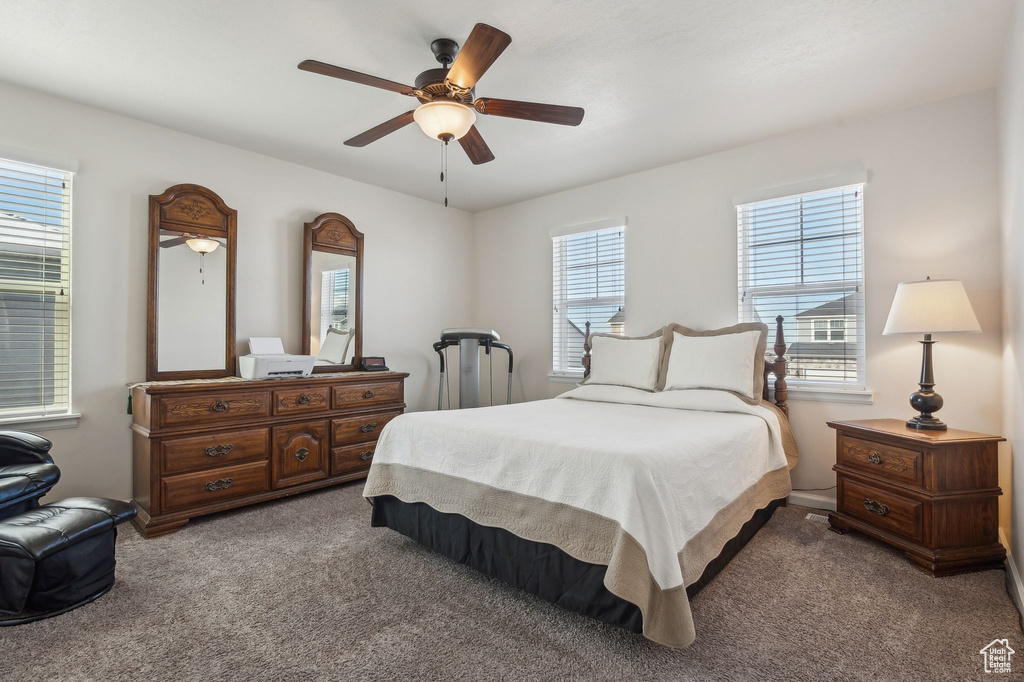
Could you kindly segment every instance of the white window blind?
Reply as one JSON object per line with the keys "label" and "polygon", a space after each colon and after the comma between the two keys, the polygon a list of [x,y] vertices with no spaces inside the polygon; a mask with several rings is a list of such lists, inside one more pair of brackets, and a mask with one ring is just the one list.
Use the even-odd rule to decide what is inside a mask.
{"label": "white window blind", "polygon": [[70,233],[71,173],[7,160],[0,159],[0,419],[65,414],[70,411]]}
{"label": "white window blind", "polygon": [[348,313],[349,305],[349,288],[350,270],[346,268],[322,273],[320,343],[323,344],[326,339],[328,329],[332,327],[340,331],[347,331],[349,327]]}
{"label": "white window blind", "polygon": [[[738,205],[739,317],[742,322],[763,321],[773,330],[776,316],[783,315],[790,386],[865,389],[863,211],[863,183],[843,187]],[[771,358],[772,337],[768,345]]]}
{"label": "white window blind", "polygon": [[582,374],[582,360],[586,321],[591,323],[591,331],[595,333],[624,333],[625,318],[624,239],[625,226],[553,237],[553,374]]}

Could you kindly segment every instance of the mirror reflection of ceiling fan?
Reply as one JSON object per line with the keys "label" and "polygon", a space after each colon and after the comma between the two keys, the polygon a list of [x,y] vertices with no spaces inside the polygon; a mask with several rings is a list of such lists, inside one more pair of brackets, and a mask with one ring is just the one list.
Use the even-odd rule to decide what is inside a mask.
{"label": "mirror reflection of ceiling fan", "polygon": [[580,125],[585,113],[582,108],[475,96],[474,87],[480,78],[511,43],[510,35],[485,24],[477,23],[461,49],[452,39],[436,39],[431,44],[431,49],[441,67],[424,71],[415,78],[414,87],[313,60],[305,60],[298,65],[298,69],[387,90],[418,99],[421,105],[348,140],[343,144],[356,147],[363,147],[415,121],[426,135],[446,143],[456,139],[474,164],[487,163],[495,158],[475,126],[476,114],[480,114],[572,126]]}
{"label": "mirror reflection of ceiling fan", "polygon": [[214,238],[203,235],[188,233],[182,233],[182,236],[175,238],[159,241],[160,248],[169,248],[185,244],[196,253],[205,254],[213,252],[222,242]]}

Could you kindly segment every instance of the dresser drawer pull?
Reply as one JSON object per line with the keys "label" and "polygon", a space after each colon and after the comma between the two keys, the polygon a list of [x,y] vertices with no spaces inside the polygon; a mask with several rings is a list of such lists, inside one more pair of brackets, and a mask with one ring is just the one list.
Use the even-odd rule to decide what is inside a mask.
{"label": "dresser drawer pull", "polygon": [[372,458],[374,454],[374,450],[368,450],[363,452],[358,455],[361,460],[366,461]]}
{"label": "dresser drawer pull", "polygon": [[298,449],[294,454],[295,458],[300,462],[304,462],[308,457],[310,453],[309,449],[304,447]]}
{"label": "dresser drawer pull", "polygon": [[876,501],[865,498],[863,502],[865,509],[881,516],[884,516],[888,514],[890,510],[888,506],[880,503]]}
{"label": "dresser drawer pull", "polygon": [[360,426],[360,431],[363,433],[368,433],[373,431],[378,428],[378,423],[374,422]]}
{"label": "dresser drawer pull", "polygon": [[363,395],[364,400],[365,399],[370,399],[374,397],[374,392],[370,390],[367,390]]}
{"label": "dresser drawer pull", "polygon": [[208,491],[218,491],[228,489],[233,483],[233,478],[222,478],[215,481],[208,482],[204,485]]}
{"label": "dresser drawer pull", "polygon": [[223,445],[218,445],[205,448],[205,455],[212,457],[218,457],[223,456],[231,452],[233,448],[233,444],[227,444]]}
{"label": "dresser drawer pull", "polygon": [[867,460],[874,464],[881,464],[882,460],[880,455],[877,451],[873,451],[869,453]]}
{"label": "dresser drawer pull", "polygon": [[220,413],[228,411],[228,406],[225,402],[221,400],[217,400],[210,408],[211,412]]}
{"label": "dresser drawer pull", "polygon": [[301,405],[306,405],[310,404],[311,400],[310,396],[305,393],[301,393],[297,399],[297,403]]}

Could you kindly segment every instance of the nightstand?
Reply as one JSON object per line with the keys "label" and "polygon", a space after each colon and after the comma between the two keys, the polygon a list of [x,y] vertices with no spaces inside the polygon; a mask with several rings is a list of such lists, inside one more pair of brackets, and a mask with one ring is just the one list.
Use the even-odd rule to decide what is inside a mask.
{"label": "nightstand", "polygon": [[997,445],[1003,437],[958,430],[922,431],[907,427],[905,421],[892,419],[827,422],[836,432],[837,511],[829,515],[830,529],[841,534],[854,529],[903,550],[907,559],[936,576],[1003,567],[1005,551],[998,538],[998,498],[1002,493],[998,485]]}

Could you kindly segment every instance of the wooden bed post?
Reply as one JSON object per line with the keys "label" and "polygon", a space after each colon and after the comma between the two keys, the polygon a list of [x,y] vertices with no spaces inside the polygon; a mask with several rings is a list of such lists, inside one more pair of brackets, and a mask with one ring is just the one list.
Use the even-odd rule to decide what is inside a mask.
{"label": "wooden bed post", "polygon": [[591,324],[588,320],[585,324],[584,353],[581,361],[584,371],[584,379],[588,377],[590,373],[591,363],[591,357],[590,334]]}
{"label": "wooden bed post", "polygon": [[784,338],[783,323],[784,317],[780,315],[776,317],[776,336],[773,350],[777,356],[773,364],[773,371],[775,375],[774,390],[774,402],[788,417],[787,392],[787,360],[785,356],[787,346]]}

